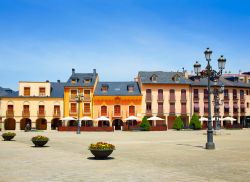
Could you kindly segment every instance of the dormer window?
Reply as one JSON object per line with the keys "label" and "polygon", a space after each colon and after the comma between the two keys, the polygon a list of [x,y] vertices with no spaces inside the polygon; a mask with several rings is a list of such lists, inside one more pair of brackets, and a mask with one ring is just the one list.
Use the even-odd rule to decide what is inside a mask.
{"label": "dormer window", "polygon": [[154,74],[154,75],[151,76],[151,81],[153,82],[157,82],[157,80],[158,76]]}
{"label": "dormer window", "polygon": [[71,82],[73,84],[77,83],[76,82],[76,79],[72,79]]}
{"label": "dormer window", "polygon": [[180,76],[181,75],[177,74],[173,76],[172,79],[174,82],[179,82],[180,80]]}
{"label": "dormer window", "polygon": [[108,85],[107,84],[103,84],[101,88],[102,93],[103,92],[107,92],[108,90]]}
{"label": "dormer window", "polygon": [[127,89],[129,93],[130,92],[134,92],[134,85],[128,85]]}
{"label": "dormer window", "polygon": [[86,84],[91,82],[91,79],[84,79],[84,83]]}

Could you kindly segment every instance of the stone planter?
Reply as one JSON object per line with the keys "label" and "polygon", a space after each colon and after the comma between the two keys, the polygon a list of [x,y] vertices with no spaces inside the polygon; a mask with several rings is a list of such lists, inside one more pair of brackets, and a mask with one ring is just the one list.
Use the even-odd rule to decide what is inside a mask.
{"label": "stone planter", "polygon": [[95,156],[96,159],[105,159],[114,151],[112,150],[91,150],[90,148],[91,153]]}
{"label": "stone planter", "polygon": [[42,147],[49,141],[47,140],[32,140],[33,144],[34,142],[35,147]]}
{"label": "stone planter", "polygon": [[6,136],[2,135],[2,136],[4,140],[4,141],[8,141],[12,140],[15,136]]}

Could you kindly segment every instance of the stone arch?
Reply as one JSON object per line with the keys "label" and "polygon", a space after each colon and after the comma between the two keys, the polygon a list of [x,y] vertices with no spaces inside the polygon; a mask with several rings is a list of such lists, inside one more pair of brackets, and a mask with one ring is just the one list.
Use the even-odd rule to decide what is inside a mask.
{"label": "stone arch", "polygon": [[110,122],[108,121],[98,121],[98,127],[109,127],[110,126]]}
{"label": "stone arch", "polygon": [[51,128],[52,130],[56,130],[59,126],[62,126],[62,122],[59,118],[55,118],[51,120]]}
{"label": "stone arch", "polygon": [[121,128],[123,125],[123,121],[120,119],[115,119],[114,121],[113,119],[112,126],[115,127],[115,130],[121,130]]}
{"label": "stone arch", "polygon": [[47,128],[47,120],[43,118],[38,118],[36,121],[36,129],[39,130],[46,130]]}
{"label": "stone arch", "polygon": [[8,118],[4,120],[4,126],[5,130],[15,130],[16,128],[16,120],[12,118]]}
{"label": "stone arch", "polygon": [[81,126],[88,127],[93,127],[93,121],[91,120],[82,120],[81,122]]}
{"label": "stone arch", "polygon": [[31,120],[28,118],[24,118],[20,120],[20,130],[24,130],[27,124],[29,124],[31,128]]}

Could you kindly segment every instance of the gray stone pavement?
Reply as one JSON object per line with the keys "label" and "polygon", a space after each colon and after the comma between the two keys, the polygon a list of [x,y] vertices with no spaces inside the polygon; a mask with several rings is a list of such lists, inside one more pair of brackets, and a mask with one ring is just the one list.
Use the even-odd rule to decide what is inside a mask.
{"label": "gray stone pavement", "polygon": [[[79,135],[72,132],[58,132],[54,131],[48,132],[18,132],[15,141],[8,142],[0,140],[0,182],[14,181],[17,182],[51,182],[58,181],[62,182],[83,181],[117,181],[121,182],[126,181],[162,182],[169,181],[233,181],[250,181],[250,130],[246,129],[244,130],[223,130],[221,135],[214,136],[216,146],[216,150],[210,151],[204,149],[206,138],[205,131],[178,131],[156,132],[83,132]],[[116,149],[111,156],[115,159],[105,160],[92,160],[92,155],[88,150],[88,144],[98,141],[102,141],[109,142],[116,145]],[[40,148],[32,147],[31,137],[40,134],[48,136],[50,140],[46,147]]]}

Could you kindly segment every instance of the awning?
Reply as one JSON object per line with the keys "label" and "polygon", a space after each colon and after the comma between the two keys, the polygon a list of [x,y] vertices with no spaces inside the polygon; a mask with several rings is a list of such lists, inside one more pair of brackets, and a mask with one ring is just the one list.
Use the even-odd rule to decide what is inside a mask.
{"label": "awning", "polygon": [[130,116],[124,120],[127,120],[125,121],[132,120],[139,120],[139,118],[134,116]]}

